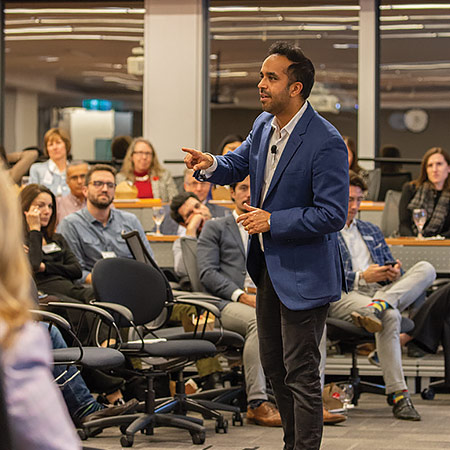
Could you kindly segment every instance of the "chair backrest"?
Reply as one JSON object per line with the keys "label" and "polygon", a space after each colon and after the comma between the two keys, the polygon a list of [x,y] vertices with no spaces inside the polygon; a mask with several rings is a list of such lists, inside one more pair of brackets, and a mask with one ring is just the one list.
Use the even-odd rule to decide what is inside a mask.
{"label": "chair backrest", "polygon": [[401,197],[401,192],[389,190],[386,194],[384,209],[382,214],[381,223],[381,229],[385,237],[389,237],[394,235],[398,232],[399,226],[399,205]]}
{"label": "chair backrest", "polygon": [[166,280],[159,270],[152,266],[135,260],[123,258],[109,258],[99,260],[93,268],[92,279],[96,300],[100,302],[107,302],[116,303],[127,307],[133,314],[136,325],[143,325],[157,318],[161,313],[166,304],[167,296]]}
{"label": "chair backrest", "polygon": [[368,172],[367,185],[368,189],[367,196],[367,200],[377,201],[378,197],[380,188],[381,178],[381,169],[377,168],[376,169],[370,170]]}
{"label": "chair backrest", "polygon": [[201,292],[207,292],[201,283],[199,273],[197,262],[197,239],[190,239],[185,237],[181,237],[180,241],[183,258],[184,265],[191,285],[192,291]]}
{"label": "chair backrest", "polygon": [[381,180],[379,193],[378,198],[379,201],[385,201],[386,194],[390,190],[397,191],[401,191],[404,184],[411,181],[412,177],[410,172],[401,172],[397,173],[387,173],[381,174]]}

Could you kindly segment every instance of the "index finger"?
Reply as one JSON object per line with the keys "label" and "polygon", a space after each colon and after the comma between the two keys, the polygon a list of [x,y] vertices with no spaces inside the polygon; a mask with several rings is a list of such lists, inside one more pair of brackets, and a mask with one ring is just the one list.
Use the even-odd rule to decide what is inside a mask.
{"label": "index finger", "polygon": [[244,214],[239,215],[236,221],[238,222],[236,223],[239,223],[247,218],[249,214],[248,213],[244,213]]}
{"label": "index finger", "polygon": [[200,153],[202,153],[194,149],[182,147],[182,151],[183,151],[190,154],[195,156],[196,154]]}

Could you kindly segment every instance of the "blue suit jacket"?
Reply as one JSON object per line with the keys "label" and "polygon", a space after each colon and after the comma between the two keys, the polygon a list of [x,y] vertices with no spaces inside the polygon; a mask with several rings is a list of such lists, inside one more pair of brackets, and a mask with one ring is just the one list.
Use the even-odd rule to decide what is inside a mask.
{"label": "blue suit jacket", "polygon": [[[345,224],[348,205],[348,167],[347,150],[341,136],[333,126],[319,115],[309,106],[293,130],[280,159],[262,206],[263,210],[271,212],[271,230],[263,234],[264,254],[261,250],[257,234],[252,236],[249,245],[247,263],[248,271],[257,286],[261,269],[261,264],[264,257],[276,293],[287,308],[294,310],[305,310],[315,308],[340,298],[341,289],[345,287],[337,238],[337,233]],[[259,206],[273,115],[264,112],[255,121],[251,132],[241,146],[233,152],[217,157],[218,167],[208,181],[218,184],[230,184],[241,181],[250,173],[252,206]]]}
{"label": "blue suit jacket", "polygon": [[[374,263],[382,266],[385,262],[395,260],[391,252],[379,227],[369,222],[363,221],[358,219],[354,219],[357,227],[369,251]],[[351,258],[351,256],[344,239],[339,232],[339,245],[343,260],[345,277],[349,291],[353,290],[356,273],[353,269]],[[385,284],[391,282],[382,282],[378,284]]]}

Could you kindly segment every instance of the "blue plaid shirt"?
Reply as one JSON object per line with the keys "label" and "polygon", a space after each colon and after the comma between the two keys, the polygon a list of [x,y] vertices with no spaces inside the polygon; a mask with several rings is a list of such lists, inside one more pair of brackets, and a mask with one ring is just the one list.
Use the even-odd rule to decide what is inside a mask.
{"label": "blue plaid shirt", "polygon": [[[379,227],[369,222],[363,221],[358,219],[354,219],[358,230],[360,233],[369,251],[374,263],[380,265],[384,265],[385,262],[394,260],[390,250]],[[351,256],[342,234],[338,232],[338,240],[344,267],[344,271],[349,291],[353,291],[356,273],[353,269],[352,265]],[[383,282],[379,284],[385,284],[391,282]]]}

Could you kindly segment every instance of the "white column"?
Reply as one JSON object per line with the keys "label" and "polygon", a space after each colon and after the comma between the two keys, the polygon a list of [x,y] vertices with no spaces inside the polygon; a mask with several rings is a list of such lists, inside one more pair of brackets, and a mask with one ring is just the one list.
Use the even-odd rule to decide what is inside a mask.
{"label": "white column", "polygon": [[[376,157],[378,146],[378,120],[379,96],[379,0],[360,0],[359,42],[358,51],[358,157]],[[362,165],[367,168],[374,168],[373,163],[363,162]]]}
{"label": "white column", "polygon": [[[160,160],[171,159],[181,159],[185,156],[181,151],[182,145],[204,150],[202,146],[203,121],[204,81],[203,59],[204,55],[203,30],[203,0],[145,0],[145,20],[144,51],[145,57],[143,99],[143,133],[153,144]],[[181,174],[184,168],[183,164],[175,165],[165,165],[175,175]]]}

